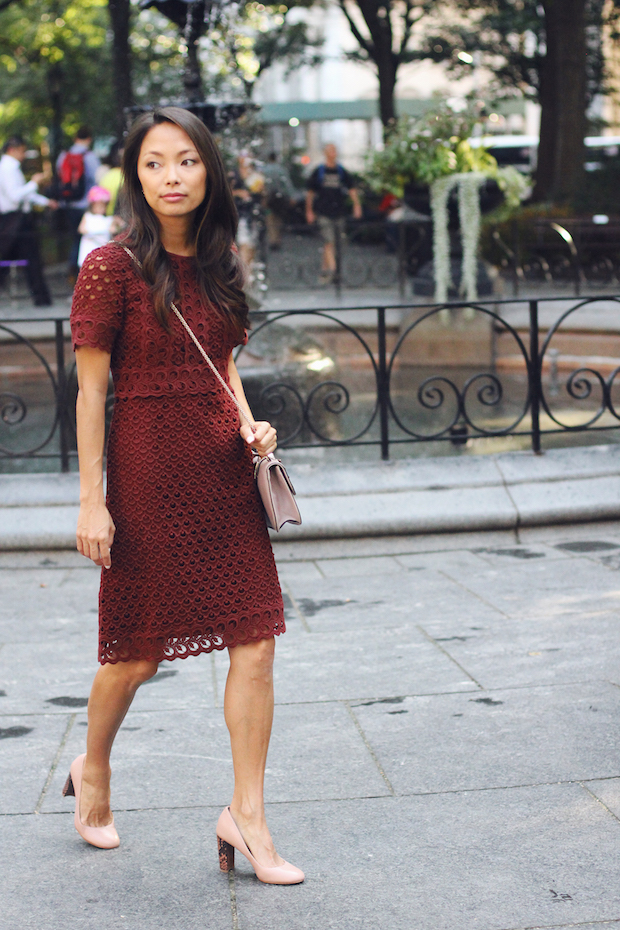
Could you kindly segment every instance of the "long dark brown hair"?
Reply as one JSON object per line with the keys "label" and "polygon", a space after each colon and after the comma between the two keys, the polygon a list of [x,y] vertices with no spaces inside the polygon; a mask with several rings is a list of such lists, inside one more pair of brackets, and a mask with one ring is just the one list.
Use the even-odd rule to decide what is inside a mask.
{"label": "long dark brown hair", "polygon": [[123,184],[121,197],[128,228],[120,240],[131,249],[142,264],[142,274],[152,290],[156,318],[167,329],[171,302],[179,298],[175,276],[167,253],[161,241],[159,222],[144,197],[137,171],[138,161],[144,138],[153,127],[163,123],[171,123],[185,132],[195,147],[206,169],[206,191],[204,199],[195,214],[193,232],[199,286],[208,302],[212,304],[233,335],[241,337],[248,324],[248,306],[244,292],[244,272],[242,263],[233,247],[237,230],[238,216],[221,156],[212,135],[203,123],[190,112],[179,107],[163,107],[143,114],[135,120],[126,139],[123,157]]}

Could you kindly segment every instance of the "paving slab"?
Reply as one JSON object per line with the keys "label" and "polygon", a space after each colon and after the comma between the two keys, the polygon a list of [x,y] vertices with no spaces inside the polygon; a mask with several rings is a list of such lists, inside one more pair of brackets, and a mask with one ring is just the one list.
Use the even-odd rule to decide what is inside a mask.
{"label": "paving slab", "polygon": [[[387,574],[388,584],[381,580],[382,576],[356,574],[354,568],[348,573],[314,582],[296,581],[288,586],[308,629],[324,635],[337,631],[358,630],[380,642],[385,631],[398,629],[404,632],[396,634],[396,640],[406,642],[408,638],[408,630],[413,630],[414,640],[419,638],[416,625],[431,618],[454,617],[476,623],[496,620],[505,614],[476,593],[468,590],[457,579],[449,578],[447,571],[432,569],[430,565],[438,563],[443,566],[447,563],[443,555],[436,561],[415,556],[415,563],[409,567],[408,557],[399,558],[406,567],[400,574]],[[483,571],[488,570],[487,564],[474,555],[460,553],[454,556],[455,564],[465,566],[473,560]],[[364,648],[369,649],[368,643],[364,642]]]}
{"label": "paving slab", "polygon": [[555,687],[543,686],[519,689],[408,697],[389,702],[365,700],[351,705],[367,738],[397,794],[408,794],[492,788],[616,776],[620,771],[616,748],[618,740],[617,721],[620,710],[620,689],[604,681]]}
{"label": "paving slab", "polygon": [[410,798],[373,799],[303,807],[278,805],[268,811],[287,858],[303,867],[310,878],[297,890],[257,885],[242,863],[236,887],[241,927],[265,930],[284,925],[289,930],[325,927],[348,930],[353,927],[429,930],[514,930],[527,927],[573,926],[620,918],[620,891],[618,882],[620,824],[580,786],[557,786]]}
{"label": "paving slab", "polygon": [[620,576],[590,559],[575,558],[553,562],[542,559],[522,561],[517,564],[488,568],[479,573],[463,571],[453,564],[445,570],[445,574],[501,611],[510,615],[538,616],[543,615],[552,616],[560,612],[566,613],[594,608],[612,610],[620,608]]}
{"label": "paving slab", "polygon": [[[297,704],[312,701],[355,700],[364,695],[383,698],[401,695],[478,690],[476,683],[442,652],[433,646],[419,631],[405,628],[384,631],[380,638],[372,636],[364,637],[357,631],[294,635],[287,634],[279,645],[275,676],[277,700],[281,703]],[[287,673],[287,665],[295,674]]]}
{"label": "paving slab", "polygon": [[91,623],[96,623],[98,609],[99,573],[79,569],[58,569],[38,567],[25,574],[23,570],[8,568],[0,571],[0,588],[2,595],[2,604],[0,611],[1,636],[4,642],[19,642],[22,638],[31,641],[42,623],[47,625],[54,621],[79,622],[86,630]]}
{"label": "paving slab", "polygon": [[419,626],[485,689],[493,689],[542,684],[559,684],[582,681],[606,680],[616,683],[620,682],[620,643],[618,639],[619,615],[601,610],[584,610],[578,612],[533,618],[511,618],[504,623],[500,639],[497,627],[479,622],[474,626],[455,617],[429,618]]}
{"label": "paving slab", "polygon": [[90,639],[82,637],[68,637],[66,641],[37,641],[30,643],[23,642],[6,646],[0,652],[0,680],[7,697],[1,698],[3,709],[6,705],[5,713],[38,714],[55,712],[60,714],[86,706],[96,668],[97,640],[94,619]]}
{"label": "paving slab", "polygon": [[[538,542],[529,544],[522,543],[509,545],[499,545],[488,544],[475,547],[470,551],[488,564],[496,566],[515,564],[524,561],[530,562],[531,560],[544,558],[548,560],[564,559],[573,557],[573,549],[566,549]],[[567,545],[575,547],[575,542]]]}
{"label": "paving slab", "polygon": [[44,815],[27,818],[3,818],[0,822],[0,846],[12,853],[1,857],[2,910],[0,920],[2,930],[64,930],[71,928],[82,930],[152,930],[157,926],[171,930],[207,927],[211,930],[231,930],[232,923],[228,882],[218,871],[214,830],[217,813],[211,810],[199,817],[188,812],[166,811],[165,822],[159,810],[117,814],[116,820],[123,844],[116,850],[99,850],[85,844],[74,830],[73,817],[68,814]]}
{"label": "paving slab", "polygon": [[394,556],[381,556],[379,557],[361,557],[354,559],[344,559],[316,560],[315,565],[324,577],[361,576],[377,575],[382,577],[387,574],[402,573],[403,567]]}
{"label": "paving slab", "polygon": [[[0,784],[2,788],[0,795],[0,815],[8,815],[32,813],[38,804],[60,747],[71,721],[71,715],[0,715]],[[0,824],[6,820],[6,816],[0,816]]]}
{"label": "paving slab", "polygon": [[[164,710],[146,713],[131,710],[119,732],[113,754],[113,806],[115,810],[197,808],[213,805],[222,807],[231,801],[232,765],[228,732],[221,711],[187,710],[171,712]],[[347,708],[340,703],[276,706],[274,735],[270,746],[265,785],[266,799],[279,802],[304,801],[387,795],[389,791]],[[81,714],[64,748],[42,808],[44,812],[73,810],[74,800],[60,796],[70,763],[84,749],[85,731]],[[317,754],[313,739],[320,731],[323,751]],[[331,759],[328,770],[324,763],[325,755]]]}
{"label": "paving slab", "polygon": [[611,813],[620,820],[620,777],[616,778],[610,778],[603,780],[588,780],[584,781],[585,787],[608,808]]}

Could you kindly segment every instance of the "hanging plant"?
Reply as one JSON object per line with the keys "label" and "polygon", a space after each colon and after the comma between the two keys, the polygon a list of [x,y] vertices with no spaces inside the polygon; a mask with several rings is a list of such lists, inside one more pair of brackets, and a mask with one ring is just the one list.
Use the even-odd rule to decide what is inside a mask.
{"label": "hanging plant", "polygon": [[479,117],[472,108],[457,114],[445,104],[417,119],[400,118],[382,150],[371,155],[366,176],[371,187],[379,192],[389,191],[399,198],[403,198],[406,186],[413,183],[429,184],[433,225],[433,248],[436,303],[446,302],[451,284],[450,245],[448,226],[448,199],[453,189],[458,186],[459,214],[463,251],[460,295],[471,301],[477,298],[477,256],[481,221],[479,191],[486,178],[495,178],[511,204],[520,202],[527,188],[525,180],[513,169],[499,169],[496,161],[483,146],[473,146],[469,140]]}

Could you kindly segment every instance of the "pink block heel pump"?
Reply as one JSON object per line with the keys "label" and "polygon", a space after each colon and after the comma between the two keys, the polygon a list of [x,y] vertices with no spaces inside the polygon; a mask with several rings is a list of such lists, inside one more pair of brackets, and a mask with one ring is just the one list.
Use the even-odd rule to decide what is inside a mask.
{"label": "pink block heel pump", "polygon": [[82,754],[75,759],[70,768],[70,772],[63,790],[63,796],[74,796],[76,801],[74,823],[77,831],[87,843],[99,848],[109,849],[118,847],[120,843],[119,837],[114,825],[114,818],[110,824],[103,827],[92,827],[82,823],[80,817],[80,799],[83,767],[86,754]]}
{"label": "pink block heel pump", "polygon": [[259,880],[265,883],[276,884],[294,884],[303,882],[305,877],[304,872],[287,862],[281,866],[267,867],[260,865],[249,850],[233,818],[229,807],[226,807],[220,816],[216,830],[218,841],[220,868],[224,873],[234,869],[234,855],[236,849],[246,857],[252,866]]}

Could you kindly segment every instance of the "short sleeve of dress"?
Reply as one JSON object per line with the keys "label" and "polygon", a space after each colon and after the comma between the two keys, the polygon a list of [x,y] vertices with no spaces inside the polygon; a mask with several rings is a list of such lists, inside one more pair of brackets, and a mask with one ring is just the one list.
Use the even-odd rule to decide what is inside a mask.
{"label": "short sleeve of dress", "polygon": [[101,248],[93,250],[86,258],[80,271],[74,292],[70,318],[73,344],[74,349],[84,345],[111,353],[117,334],[122,326],[124,311],[125,299],[127,260],[123,251],[114,245],[108,245]]}

